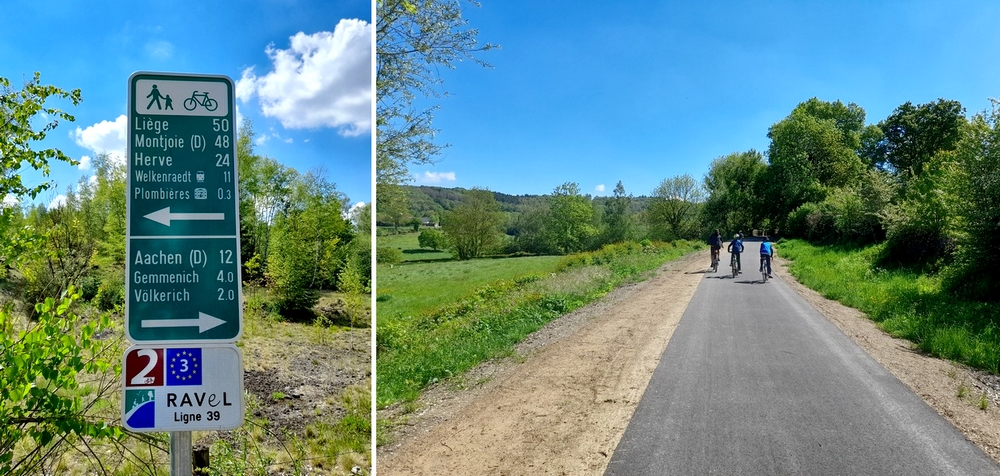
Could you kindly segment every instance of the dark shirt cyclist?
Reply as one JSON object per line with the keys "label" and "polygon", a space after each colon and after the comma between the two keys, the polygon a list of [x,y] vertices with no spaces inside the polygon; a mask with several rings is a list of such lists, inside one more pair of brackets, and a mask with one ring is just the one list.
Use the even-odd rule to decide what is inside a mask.
{"label": "dark shirt cyclist", "polygon": [[722,239],[720,233],[717,228],[710,237],[708,243],[711,248],[711,252],[712,264],[711,266],[715,264],[722,246]]}

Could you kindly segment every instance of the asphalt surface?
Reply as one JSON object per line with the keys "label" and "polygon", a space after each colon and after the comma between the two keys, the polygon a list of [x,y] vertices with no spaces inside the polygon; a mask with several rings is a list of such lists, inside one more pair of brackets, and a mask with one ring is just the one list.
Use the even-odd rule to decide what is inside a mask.
{"label": "asphalt surface", "polygon": [[[761,285],[754,253],[744,254],[744,273],[735,279],[730,275],[726,251],[718,273],[707,272],[673,335],[605,474],[617,475],[1000,475],[1000,468],[991,459],[847,337],[778,278]],[[747,250],[756,251],[756,244],[750,243]]]}

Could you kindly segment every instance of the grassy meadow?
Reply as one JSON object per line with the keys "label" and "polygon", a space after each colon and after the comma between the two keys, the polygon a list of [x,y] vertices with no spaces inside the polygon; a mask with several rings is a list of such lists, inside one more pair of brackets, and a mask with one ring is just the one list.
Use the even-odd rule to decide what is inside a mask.
{"label": "grassy meadow", "polygon": [[420,248],[418,240],[419,233],[410,233],[390,234],[388,233],[377,237],[378,247],[396,248],[403,252],[403,262],[422,261],[434,261],[452,259],[453,255],[450,251],[442,250],[437,251],[427,248]]}
{"label": "grassy meadow", "polygon": [[873,265],[883,245],[875,245],[862,248],[818,247],[799,240],[780,242],[779,249],[784,257],[793,260],[790,270],[800,282],[827,297],[864,312],[881,328],[892,335],[912,341],[919,349],[935,356],[955,361],[994,373],[1000,372],[1000,330],[997,326],[1000,314],[993,304],[960,300],[942,290],[942,278],[902,269],[882,269]]}
{"label": "grassy meadow", "polygon": [[423,262],[390,267],[382,266],[378,269],[378,287],[377,302],[379,317],[407,314],[415,314],[436,309],[444,305],[458,300],[491,283],[518,278],[529,275],[554,273],[563,258],[558,256],[540,256],[499,259],[486,259],[463,261]]}
{"label": "grassy meadow", "polygon": [[703,248],[700,243],[683,242],[646,244],[628,243],[607,246],[598,251],[565,256],[544,256],[402,264],[378,267],[377,312],[377,405],[381,408],[393,403],[414,401],[426,386],[457,375],[483,361],[508,354],[515,344],[553,319],[599,298],[622,283],[643,279],[665,262]]}

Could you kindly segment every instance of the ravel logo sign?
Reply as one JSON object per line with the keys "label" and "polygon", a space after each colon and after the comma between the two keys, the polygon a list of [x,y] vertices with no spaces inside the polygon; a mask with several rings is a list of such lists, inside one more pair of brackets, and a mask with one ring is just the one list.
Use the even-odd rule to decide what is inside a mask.
{"label": "ravel logo sign", "polygon": [[231,429],[240,425],[243,419],[242,382],[242,359],[239,350],[232,344],[206,347],[160,348],[133,347],[126,351],[123,361],[124,386],[122,422],[132,431],[182,431]]}

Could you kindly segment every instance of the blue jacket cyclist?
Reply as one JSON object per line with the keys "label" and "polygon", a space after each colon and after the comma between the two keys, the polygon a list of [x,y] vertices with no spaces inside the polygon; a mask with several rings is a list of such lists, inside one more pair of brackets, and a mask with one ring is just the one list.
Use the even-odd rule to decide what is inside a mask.
{"label": "blue jacket cyclist", "polygon": [[738,235],[734,235],[733,240],[728,244],[727,251],[732,254],[735,255],[735,259],[737,264],[737,271],[741,273],[741,261],[740,256],[744,248],[741,234],[736,234]]}
{"label": "blue jacket cyclist", "polygon": [[768,237],[764,235],[760,248],[760,255],[761,259],[759,272],[763,272],[766,264],[766,266],[768,277],[772,277],[771,259],[774,255],[775,248],[774,244],[770,242]]}

